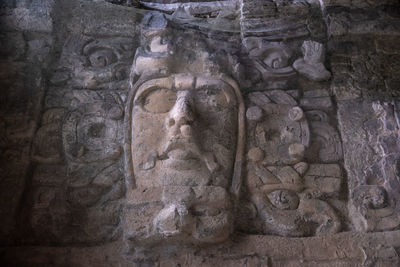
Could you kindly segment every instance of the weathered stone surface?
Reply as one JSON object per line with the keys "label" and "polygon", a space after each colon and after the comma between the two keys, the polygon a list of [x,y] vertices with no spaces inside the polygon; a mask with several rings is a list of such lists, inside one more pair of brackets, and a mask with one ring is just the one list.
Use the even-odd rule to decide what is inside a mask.
{"label": "weathered stone surface", "polygon": [[310,125],[311,131],[311,141],[310,148],[307,152],[306,157],[310,159],[317,158],[322,162],[326,163],[339,161],[343,156],[342,144],[337,130],[330,126],[329,122],[323,121],[311,121]]}
{"label": "weathered stone surface", "polygon": [[2,28],[8,30],[28,31],[45,32],[51,32],[53,28],[51,13],[53,9],[54,4],[54,0],[45,0],[41,1],[36,0],[32,1],[19,1],[18,5],[11,8],[7,7],[2,11],[4,12],[1,19],[2,23]]}
{"label": "weathered stone surface", "polygon": [[[396,137],[398,125],[396,121],[397,111],[393,103],[369,102],[362,103],[353,101],[339,106],[339,116],[345,150],[345,164],[348,174],[351,200],[349,204],[354,224],[357,230],[363,231],[388,230],[396,228],[399,223],[398,213],[395,211],[397,206],[397,198],[390,195],[397,193],[398,187],[396,180],[398,174],[392,167],[397,165],[398,153],[398,146]],[[353,114],[349,117],[347,114]]]}
{"label": "weathered stone surface", "polygon": [[[364,237],[353,233],[343,233],[335,236],[308,238],[287,238],[254,235],[250,236],[239,236],[233,241],[227,244],[203,248],[195,253],[188,250],[182,250],[178,253],[174,250],[170,252],[146,261],[145,258],[135,263],[124,260],[119,252],[123,248],[121,243],[111,243],[106,245],[91,247],[26,247],[2,248],[2,257],[2,261],[10,265],[38,264],[36,265],[53,264],[57,265],[68,264],[76,266],[106,266],[118,264],[122,266],[139,266],[143,264],[159,264],[164,267],[173,264],[181,264],[181,266],[213,266],[228,263],[241,265],[246,264],[259,264],[264,265],[271,261],[274,265],[292,266],[362,266],[366,263],[375,264],[386,264],[386,266],[396,266],[399,260],[395,252],[399,245],[399,235],[398,231],[387,233],[366,234]],[[297,258],[297,264],[293,258]]]}
{"label": "weathered stone surface", "polygon": [[70,33],[102,36],[115,36],[124,37],[126,36],[131,37],[136,34],[135,27],[145,13],[138,9],[131,9],[106,3],[102,1],[97,2],[95,6],[91,1],[69,1],[67,2],[58,4],[57,8],[62,8],[64,11],[59,15],[64,16],[71,15],[64,20],[64,27],[66,27]]}
{"label": "weathered stone surface", "polygon": [[[12,244],[18,232],[17,222],[21,214],[21,204],[26,184],[30,179],[31,167],[30,157],[31,153],[31,146],[35,133],[40,121],[41,101],[46,88],[45,73],[48,64],[42,64],[35,58],[27,57],[29,48],[27,42],[34,35],[16,30],[21,28],[9,28],[11,21],[15,22],[17,18],[10,14],[17,10],[12,6],[5,8],[1,18],[2,24],[2,35],[1,40],[2,52],[0,66],[0,81],[1,92],[0,122],[0,192],[3,202],[8,204],[0,206],[0,213],[3,218],[0,227],[0,244]],[[47,63],[51,55],[49,50],[43,50],[41,56]],[[51,42],[52,37],[46,34],[41,35]],[[40,6],[40,2],[31,4]]]}
{"label": "weathered stone surface", "polygon": [[260,148],[256,147],[251,149],[250,149],[248,153],[248,158],[250,161],[257,162],[262,161],[264,157],[264,153]]}
{"label": "weathered stone surface", "polygon": [[232,266],[399,266],[399,232],[399,124],[399,8],[397,1],[300,0],[180,1],[160,0],[122,1],[44,1],[6,0],[1,3],[0,70],[0,193],[1,197],[0,264],[7,266],[213,266],[222,264]]}
{"label": "weathered stone surface", "polygon": [[370,6],[364,5],[350,7],[336,6],[334,5],[327,8],[327,13],[330,14],[330,20],[328,23],[328,29],[332,35],[336,36],[348,34],[364,34],[375,33],[379,35],[390,35],[392,34],[397,35],[399,30],[398,25],[398,2],[395,6],[393,3],[386,4],[381,2],[382,5],[375,4]]}

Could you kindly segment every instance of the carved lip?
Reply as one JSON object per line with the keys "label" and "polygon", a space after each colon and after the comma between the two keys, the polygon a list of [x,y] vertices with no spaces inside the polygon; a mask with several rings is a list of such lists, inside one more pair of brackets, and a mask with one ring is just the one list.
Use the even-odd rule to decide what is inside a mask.
{"label": "carved lip", "polygon": [[164,148],[162,153],[160,154],[162,159],[163,158],[169,158],[182,160],[187,159],[199,159],[201,158],[201,154],[200,150],[196,144],[194,142],[188,141],[181,139],[174,139],[169,141],[168,141]]}
{"label": "carved lip", "polygon": [[178,171],[197,171],[201,169],[202,167],[202,165],[199,159],[184,159],[186,160],[174,159],[169,158],[165,160],[164,161],[164,166],[170,169]]}
{"label": "carved lip", "polygon": [[195,142],[191,139],[181,138],[180,137],[173,139],[169,140],[165,146],[163,152],[158,155],[160,155],[159,160],[165,160],[170,167],[176,169],[186,170],[193,169],[200,169],[202,164],[205,164],[207,168],[211,173],[219,169],[219,165],[212,154],[202,151]]}
{"label": "carved lip", "polygon": [[167,155],[169,159],[183,160],[198,159],[196,155],[190,150],[178,148],[175,149],[171,150],[170,150]]}
{"label": "carved lip", "polygon": [[173,169],[184,170],[196,169],[200,168],[201,164],[201,160],[202,158],[200,150],[197,145],[193,142],[188,141],[183,139],[174,139],[169,141],[165,146],[163,152],[160,157],[160,159],[165,161],[169,167]]}

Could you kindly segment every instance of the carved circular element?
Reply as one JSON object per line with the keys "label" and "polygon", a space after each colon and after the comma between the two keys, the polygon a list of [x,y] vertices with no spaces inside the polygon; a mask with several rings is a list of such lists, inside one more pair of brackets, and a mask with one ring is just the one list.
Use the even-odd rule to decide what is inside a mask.
{"label": "carved circular element", "polygon": [[355,202],[357,206],[368,209],[380,209],[386,207],[388,203],[387,202],[387,193],[384,187],[371,185],[363,185],[354,189],[353,196],[354,202]]}
{"label": "carved circular element", "polygon": [[[127,80],[131,63],[133,58],[133,40],[129,38],[122,38],[115,37],[92,40],[83,44],[81,40],[72,40],[68,41],[68,49],[78,50],[77,55],[69,58],[69,64],[72,64],[74,71],[69,82],[75,87],[93,89],[107,88],[112,89],[121,89],[127,87]],[[56,83],[62,83],[70,79],[61,73],[55,80]]]}
{"label": "carved circular element", "polygon": [[268,87],[273,88],[282,88],[287,82],[295,77],[296,73],[293,68],[289,63],[291,56],[291,51],[287,47],[281,46],[277,46],[273,45],[268,47],[252,49],[249,53],[253,66],[251,67],[249,72],[253,72],[256,68],[259,72],[256,77],[260,75],[266,83]]}
{"label": "carved circular element", "polygon": [[293,192],[288,190],[277,190],[268,194],[267,196],[270,201],[272,205],[279,209],[284,210],[296,210],[299,204],[299,198],[296,193]]}
{"label": "carved circular element", "polygon": [[247,119],[251,120],[252,121],[259,121],[262,117],[262,111],[259,107],[255,106],[248,108],[246,114]]}
{"label": "carved circular element", "polygon": [[289,110],[288,115],[289,119],[291,119],[293,121],[301,121],[299,120],[303,119],[304,115],[303,110],[299,107],[294,107]]}
{"label": "carved circular element", "polygon": [[108,112],[108,116],[110,119],[117,120],[122,119],[123,115],[123,109],[122,109],[119,107],[112,107]]}
{"label": "carved circular element", "polygon": [[305,146],[301,144],[295,143],[296,144],[291,144],[289,147],[288,152],[291,157],[301,160],[304,156],[305,148]]}
{"label": "carved circular element", "polygon": [[296,163],[303,158],[305,148],[308,147],[310,138],[308,123],[306,119],[294,120],[290,119],[288,114],[292,112],[295,119],[303,117],[301,109],[297,109],[296,106],[272,104],[273,103],[265,103],[261,106],[265,115],[255,126],[249,124],[249,136],[254,137],[254,146],[256,146],[263,150],[265,154],[264,162],[269,165],[282,164],[291,164]]}
{"label": "carved circular element", "polygon": [[110,49],[102,48],[104,49],[99,49],[94,51],[88,56],[91,66],[96,67],[104,67],[116,62],[118,60],[117,57],[114,52]]}

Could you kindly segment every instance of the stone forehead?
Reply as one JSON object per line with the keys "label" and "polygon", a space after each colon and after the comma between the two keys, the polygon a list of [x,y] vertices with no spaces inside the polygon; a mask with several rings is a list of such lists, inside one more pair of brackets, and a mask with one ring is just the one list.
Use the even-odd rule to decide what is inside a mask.
{"label": "stone forehead", "polygon": [[192,88],[196,89],[201,88],[208,86],[217,86],[222,89],[233,89],[224,79],[219,77],[199,75],[195,75],[190,73],[179,73],[181,74],[176,74],[166,77],[162,77],[158,78],[150,79],[140,84],[138,89],[139,91],[144,88],[154,87],[152,86],[161,87],[167,89],[183,90]]}

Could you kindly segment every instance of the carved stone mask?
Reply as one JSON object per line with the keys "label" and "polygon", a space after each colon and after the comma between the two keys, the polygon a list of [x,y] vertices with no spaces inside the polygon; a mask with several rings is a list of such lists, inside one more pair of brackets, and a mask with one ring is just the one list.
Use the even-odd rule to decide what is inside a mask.
{"label": "carved stone mask", "polygon": [[[125,239],[135,246],[152,246],[164,243],[173,244],[195,244],[220,242],[227,239],[233,229],[232,213],[233,207],[231,194],[237,196],[240,189],[240,178],[244,145],[244,104],[239,88],[235,82],[223,73],[230,73],[228,67],[232,65],[222,51],[207,46],[207,42],[192,35],[187,35],[164,28],[156,30],[144,28],[145,33],[142,47],[138,48],[131,73],[131,89],[126,105],[125,163],[128,186],[127,207],[125,211]],[[156,18],[164,22],[163,16],[153,14],[150,22]]]}
{"label": "carved stone mask", "polygon": [[137,187],[178,186],[220,186],[225,188],[230,184],[236,147],[237,125],[237,101],[234,91],[230,85],[222,80],[217,78],[184,74],[179,74],[147,81],[139,87],[135,96],[132,113],[132,162]]}
{"label": "carved stone mask", "polygon": [[[143,192],[155,192],[150,200],[154,208],[147,215],[146,223],[141,222],[127,229],[127,238],[140,245],[155,244],[160,242],[177,243],[213,243],[225,240],[232,231],[232,204],[230,194],[230,186],[236,184],[232,181],[238,160],[237,147],[240,134],[240,107],[243,103],[236,85],[232,85],[232,81],[222,75],[217,77],[200,74],[187,73],[183,74],[172,74],[166,77],[155,78],[137,82],[134,88],[135,92],[128,100],[131,106],[128,110],[131,125],[129,133],[131,142],[128,151],[131,156],[125,164],[132,166],[135,188],[130,193],[135,200]],[[126,219],[134,218],[136,214],[134,210]],[[136,230],[144,225],[146,224],[147,230]]]}

